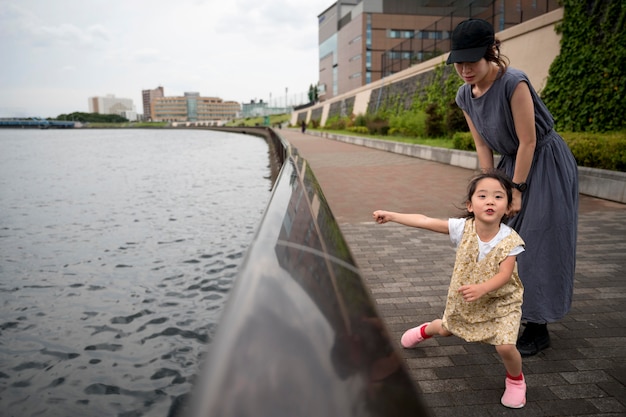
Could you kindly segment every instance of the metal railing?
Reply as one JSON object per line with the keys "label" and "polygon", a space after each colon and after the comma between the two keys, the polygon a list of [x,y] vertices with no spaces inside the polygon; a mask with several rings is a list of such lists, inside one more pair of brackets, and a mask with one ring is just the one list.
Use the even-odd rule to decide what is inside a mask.
{"label": "metal railing", "polygon": [[271,198],[257,233],[239,270],[201,372],[184,415],[190,417],[218,416],[223,417],[284,416],[312,417],[325,416],[369,416],[422,417],[430,414],[382,320],[320,187],[307,161],[271,128],[230,128],[233,133],[255,134],[266,138],[281,165]]}

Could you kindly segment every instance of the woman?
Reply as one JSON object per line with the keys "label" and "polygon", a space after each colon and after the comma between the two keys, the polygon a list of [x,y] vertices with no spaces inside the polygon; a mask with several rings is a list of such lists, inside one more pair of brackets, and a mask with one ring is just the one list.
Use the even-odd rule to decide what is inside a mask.
{"label": "woman", "polygon": [[475,143],[480,169],[487,170],[494,168],[493,151],[502,156],[497,168],[506,172],[515,184],[509,224],[526,242],[526,251],[518,257],[519,274],[525,288],[521,319],[527,322],[524,331],[517,342],[517,348],[523,356],[533,356],[550,345],[547,323],[558,321],[568,313],[572,300],[575,265],[578,206],[578,187],[577,164],[568,146],[553,129],[554,119],[533,88],[526,74],[507,65],[507,60],[500,55],[500,41],[496,39],[492,25],[482,19],[471,19],[460,23],[452,34],[452,48],[446,64],[454,64],[455,69],[465,83],[457,92],[456,102],[463,111]]}

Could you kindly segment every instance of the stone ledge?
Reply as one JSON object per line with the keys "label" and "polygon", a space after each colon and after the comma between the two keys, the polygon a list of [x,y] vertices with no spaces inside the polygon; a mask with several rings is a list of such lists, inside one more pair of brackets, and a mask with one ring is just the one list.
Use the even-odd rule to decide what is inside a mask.
{"label": "stone ledge", "polygon": [[[320,131],[307,131],[308,134],[357,145],[442,163],[474,170],[478,170],[478,160],[475,152],[441,148],[383,140],[337,134]],[[579,190],[581,194],[626,204],[626,173],[622,172],[583,167],[579,166]]]}

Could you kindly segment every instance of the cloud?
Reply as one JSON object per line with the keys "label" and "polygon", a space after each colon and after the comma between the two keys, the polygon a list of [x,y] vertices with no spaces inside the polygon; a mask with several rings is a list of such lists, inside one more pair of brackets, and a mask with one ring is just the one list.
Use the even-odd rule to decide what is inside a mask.
{"label": "cloud", "polygon": [[49,25],[43,17],[35,11],[26,9],[16,4],[7,2],[0,6],[1,33],[7,38],[17,39],[20,43],[30,44],[37,47],[49,47],[57,45],[65,47],[93,48],[110,41],[111,36],[108,30],[100,24],[96,24],[83,27],[70,23],[61,23],[57,25]]}
{"label": "cloud", "polygon": [[244,102],[253,99],[284,98],[286,88],[293,94],[306,91],[318,79],[317,38],[317,16],[334,2],[323,0],[275,0],[269,1],[247,0],[179,0],[175,6],[168,0],[137,0],[113,3],[107,0],[65,0],[58,2],[43,0],[0,0],[0,55],[3,60],[3,75],[0,79],[0,117],[9,109],[31,108],[34,114],[48,116],[85,110],[88,97],[110,93],[120,97],[133,99],[138,112],[142,111],[141,90],[163,86],[167,95],[181,95],[187,91],[196,91],[203,95]]}
{"label": "cloud", "polygon": [[56,45],[63,47],[76,47],[82,49],[91,48],[95,48],[99,49],[104,47],[103,43],[109,42],[111,38],[106,29],[100,25],[96,25],[85,28],[81,28],[71,24],[61,24],[57,26],[46,26],[32,27],[30,34],[34,45],[40,47],[50,47]]}
{"label": "cloud", "polygon": [[162,51],[156,48],[140,48],[142,49],[133,50],[129,52],[128,60],[135,63],[151,65],[170,61],[170,58],[162,53]]}

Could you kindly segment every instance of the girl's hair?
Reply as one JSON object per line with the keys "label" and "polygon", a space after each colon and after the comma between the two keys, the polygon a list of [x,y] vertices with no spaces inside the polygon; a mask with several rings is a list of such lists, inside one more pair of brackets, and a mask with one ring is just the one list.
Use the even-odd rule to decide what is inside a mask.
{"label": "girl's hair", "polygon": [[[507,208],[512,204],[512,191],[514,187],[512,180],[502,171],[494,169],[485,171],[473,177],[470,181],[468,185],[466,198],[464,203],[470,202],[472,197],[476,191],[478,183],[482,180],[489,178],[497,180],[501,184],[505,191],[507,196]],[[474,214],[466,210],[463,217],[468,218],[474,218]],[[508,216],[504,215],[500,222],[505,222],[508,220]]]}
{"label": "girl's hair", "polygon": [[509,63],[509,59],[505,56],[500,53],[501,41],[496,38],[494,43],[492,47],[488,48],[486,52],[484,57],[488,62],[492,62],[496,64],[500,70],[498,76],[499,79],[506,71],[508,67]]}

